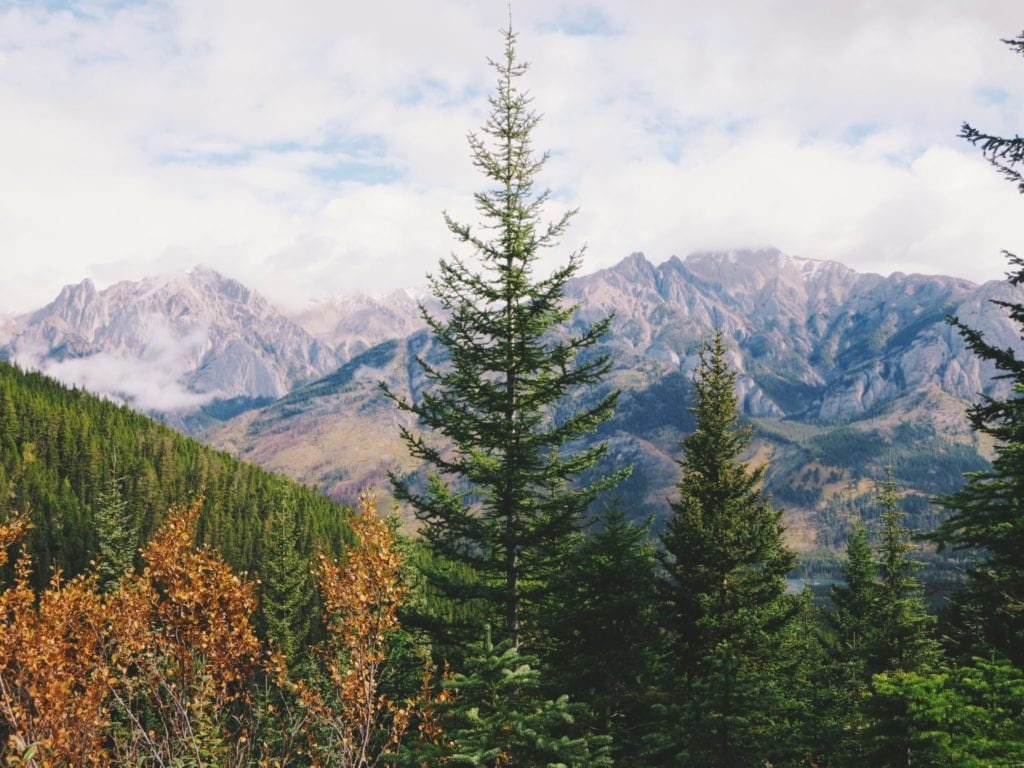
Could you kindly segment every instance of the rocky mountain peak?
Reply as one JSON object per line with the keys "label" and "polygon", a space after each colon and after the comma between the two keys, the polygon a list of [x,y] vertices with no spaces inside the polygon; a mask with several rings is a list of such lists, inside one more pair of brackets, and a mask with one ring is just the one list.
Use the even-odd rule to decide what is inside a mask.
{"label": "rocky mountain peak", "polygon": [[425,327],[421,314],[421,306],[436,314],[441,308],[426,286],[402,288],[389,293],[374,295],[359,294],[319,299],[292,316],[293,320],[321,342],[334,348],[342,360],[348,360],[382,342],[405,337]]}
{"label": "rocky mountain peak", "polygon": [[192,412],[216,401],[246,402],[280,397],[296,385],[334,370],[339,361],[331,348],[320,343],[279,312],[259,294],[209,268],[201,267],[135,281],[122,281],[99,292],[90,280],[65,287],[51,304],[18,320],[18,328],[3,342],[0,353],[25,367],[43,370],[57,378],[130,403],[143,410],[160,413]]}

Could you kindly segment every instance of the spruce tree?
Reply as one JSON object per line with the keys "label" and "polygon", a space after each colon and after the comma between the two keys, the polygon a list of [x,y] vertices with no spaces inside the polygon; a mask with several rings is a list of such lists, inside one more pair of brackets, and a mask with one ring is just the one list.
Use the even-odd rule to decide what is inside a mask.
{"label": "spruce tree", "polygon": [[97,496],[93,517],[95,526],[98,548],[96,565],[100,579],[100,584],[104,591],[112,589],[125,574],[132,570],[137,543],[137,535],[128,510],[128,505],[121,491],[121,479],[112,475]]}
{"label": "spruce tree", "polygon": [[521,654],[508,640],[495,645],[488,627],[483,642],[476,645],[466,661],[466,672],[451,676],[443,685],[454,694],[441,713],[445,739],[450,741],[450,746],[432,750],[418,746],[417,762],[477,768],[502,768],[506,766],[581,768],[611,768],[608,736],[591,734],[577,721],[584,708],[570,702],[566,696],[547,700],[542,693],[542,681],[535,657]]}
{"label": "spruce tree", "polygon": [[[608,358],[592,350],[610,326],[608,318],[576,334],[566,327],[576,310],[564,300],[566,283],[580,269],[580,251],[546,277],[536,276],[540,254],[557,244],[575,211],[569,211],[550,223],[541,223],[549,192],[536,190],[535,179],[548,155],[535,153],[530,140],[539,118],[518,82],[528,68],[515,57],[516,35],[506,30],[503,58],[491,62],[498,75],[497,92],[490,98],[491,112],[480,134],[469,134],[472,158],[491,186],[474,196],[483,224],[475,228],[444,214],[449,230],[472,254],[444,259],[429,283],[443,310],[437,317],[423,312],[434,339],[447,355],[437,366],[418,359],[428,383],[418,400],[407,400],[385,389],[399,408],[416,416],[428,435],[401,430],[413,456],[425,461],[433,471],[423,491],[402,478],[391,477],[396,497],[412,506],[439,565],[426,574],[435,590],[457,601],[473,600],[484,607],[481,619],[495,622],[499,637],[517,647],[532,631],[547,579],[579,526],[581,515],[600,492],[617,482],[620,475],[600,477],[587,484],[579,481],[605,454],[604,444],[582,449],[575,442],[613,415],[617,393],[587,398],[581,392],[598,383],[611,366]],[[453,578],[452,563],[468,567],[471,578]],[[479,621],[468,638],[479,637]]]}
{"label": "spruce tree", "polygon": [[879,596],[878,565],[867,528],[861,520],[857,520],[850,531],[841,570],[842,583],[833,585],[829,592],[832,608],[825,616],[825,662],[818,674],[818,719],[820,724],[817,754],[828,757],[842,765],[859,757],[864,751],[862,713],[855,703],[869,687],[872,674],[883,670],[873,668],[877,643],[877,621]]}
{"label": "spruce tree", "polygon": [[696,428],[681,443],[684,453],[678,500],[671,504],[672,514],[662,535],[665,603],[664,616],[675,682],[667,718],[670,732],[665,740],[666,764],[704,766],[755,765],[766,759],[776,759],[785,747],[780,737],[793,707],[797,658],[787,658],[788,631],[799,610],[798,600],[786,594],[785,576],[794,564],[794,554],[784,545],[781,511],[773,507],[762,486],[765,467],[751,468],[740,458],[752,439],[751,429],[741,424],[735,392],[735,373],[728,363],[722,334],[718,332],[701,350],[694,385]]}
{"label": "spruce tree", "polygon": [[826,754],[859,764],[882,765],[881,759],[906,760],[911,731],[921,726],[910,714],[896,716],[894,708],[915,706],[909,699],[899,705],[890,681],[915,679],[935,669],[939,658],[938,644],[931,635],[934,619],[926,610],[920,580],[914,575],[921,565],[910,558],[910,533],[904,526],[896,484],[890,466],[877,496],[881,510],[878,546],[872,548],[866,527],[858,523],[850,535],[843,574],[846,584],[832,588],[831,595],[836,609],[828,616],[835,635],[831,650],[830,678],[826,686],[832,701],[824,704],[830,711],[827,724],[830,743]]}
{"label": "spruce tree", "polygon": [[[994,346],[986,341],[982,333],[964,324],[957,318],[950,319],[969,347],[980,358],[993,364],[1002,378],[1012,384],[1010,394],[1004,398],[985,396],[967,411],[973,429],[995,440],[995,457],[991,470],[970,474],[962,489],[939,500],[952,513],[931,537],[942,546],[976,550],[980,561],[969,573],[968,587],[958,598],[957,612],[963,620],[960,631],[965,649],[975,651],[981,642],[1010,658],[1018,667],[1024,667],[1024,364],[1011,349]],[[960,135],[981,150],[994,167],[1024,194],[1024,137],[1005,138],[991,135],[965,123]],[[1024,329],[1024,303],[1013,301],[995,301],[1017,325]],[[1013,270],[1007,276],[1012,286],[1024,285],[1024,259],[1005,251]],[[1024,34],[1004,42],[1024,56]]]}
{"label": "spruce tree", "polygon": [[841,573],[843,583],[835,585],[829,591],[834,608],[827,618],[834,635],[831,651],[838,685],[846,692],[863,689],[873,673],[883,670],[872,668],[877,629],[879,595],[878,582],[878,565],[866,527],[859,519],[854,525],[847,540],[845,561]]}
{"label": "spruce tree", "polygon": [[262,635],[284,654],[291,667],[306,657],[315,600],[310,559],[298,551],[299,531],[296,524],[294,498],[287,493],[271,510],[264,524],[260,562],[261,586],[261,599],[259,607],[258,626]]}

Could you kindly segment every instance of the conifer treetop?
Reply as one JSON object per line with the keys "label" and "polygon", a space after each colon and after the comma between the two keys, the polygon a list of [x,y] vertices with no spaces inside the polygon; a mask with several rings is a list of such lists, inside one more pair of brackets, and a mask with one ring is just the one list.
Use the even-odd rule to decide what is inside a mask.
{"label": "conifer treetop", "polygon": [[[422,533],[435,556],[469,567],[477,576],[466,584],[453,584],[451,574],[433,573],[432,584],[451,599],[477,600],[488,606],[486,620],[505,629],[501,638],[517,646],[527,613],[537,606],[555,562],[581,524],[582,514],[599,493],[617,483],[627,472],[618,472],[583,483],[578,480],[605,455],[605,444],[579,448],[578,440],[613,415],[617,392],[585,393],[610,370],[610,358],[591,350],[610,328],[610,317],[581,329],[567,326],[577,309],[565,300],[566,284],[580,266],[580,250],[546,276],[535,275],[540,250],[557,245],[575,210],[543,224],[549,190],[537,191],[534,180],[548,156],[532,149],[531,134],[540,119],[518,81],[529,68],[516,57],[516,34],[504,30],[504,56],[490,63],[498,76],[490,114],[480,131],[468,134],[472,161],[487,179],[487,188],[473,196],[482,223],[473,227],[445,214],[445,221],[460,244],[469,246],[470,255],[450,254],[429,281],[443,311],[436,317],[422,311],[441,356],[416,359],[427,381],[413,402],[383,388],[399,408],[416,416],[424,434],[405,427],[400,432],[414,458],[422,459],[434,471],[423,492],[403,478],[392,477],[396,498],[409,503],[423,524]],[[480,635],[478,626],[463,637],[469,643]]]}

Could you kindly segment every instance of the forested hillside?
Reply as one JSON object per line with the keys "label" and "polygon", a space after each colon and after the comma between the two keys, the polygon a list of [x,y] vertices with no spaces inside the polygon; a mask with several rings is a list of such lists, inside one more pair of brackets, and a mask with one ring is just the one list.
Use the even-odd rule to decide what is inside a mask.
{"label": "forested hillside", "polygon": [[79,390],[71,390],[41,374],[27,373],[10,364],[0,361],[0,520],[14,511],[26,511],[33,525],[28,535],[38,585],[48,580],[51,569],[59,568],[69,575],[79,574],[98,553],[105,535],[127,537],[131,553],[152,536],[170,505],[204,498],[197,527],[198,541],[218,549],[232,566],[241,571],[260,571],[268,518],[283,510],[293,516],[298,533],[295,546],[307,556],[317,543],[335,551],[346,536],[345,509],[312,490],[206,447],[142,415]]}

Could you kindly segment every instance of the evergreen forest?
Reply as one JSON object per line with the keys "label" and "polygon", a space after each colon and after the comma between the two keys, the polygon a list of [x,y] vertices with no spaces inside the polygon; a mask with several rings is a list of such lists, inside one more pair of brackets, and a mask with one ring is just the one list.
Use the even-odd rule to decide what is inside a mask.
{"label": "evergreen forest", "polygon": [[[419,360],[426,384],[414,400],[381,388],[408,425],[401,434],[410,453],[428,468],[424,483],[393,475],[392,491],[420,523],[413,535],[378,510],[369,490],[355,509],[343,508],[306,488],[205,447],[123,407],[0,362],[0,756],[8,766],[272,766],[544,768],[1024,766],[1024,362],[956,318],[950,319],[972,350],[1015,384],[1008,399],[983,399],[968,411],[972,426],[996,445],[992,467],[967,474],[958,489],[932,501],[944,511],[934,530],[910,529],[896,467],[876,479],[877,495],[849,532],[837,582],[824,597],[790,587],[797,558],[785,542],[782,512],[764,486],[765,466],[746,460],[753,431],[740,412],[728,337],[710,327],[691,384],[691,431],[679,445],[677,483],[663,530],[629,515],[628,466],[601,474],[607,447],[582,441],[615,416],[617,393],[587,398],[611,368],[596,343],[609,331],[608,318],[579,331],[563,292],[583,262],[578,250],[550,273],[540,270],[541,256],[567,236],[574,210],[548,218],[556,203],[537,180],[548,156],[531,145],[537,122],[512,31],[505,32],[486,124],[468,138],[473,163],[486,181],[474,198],[479,223],[444,218],[458,246],[430,278],[441,312],[423,314],[445,361]],[[1024,194],[1024,139],[995,137],[965,123],[961,134]],[[956,589],[940,602],[926,602],[920,575],[922,551],[959,552]],[[1013,284],[1024,284],[1024,259],[1007,253]],[[1024,305],[1005,303],[1005,309],[1024,331]],[[1024,36],[1006,42],[1024,55]]]}

